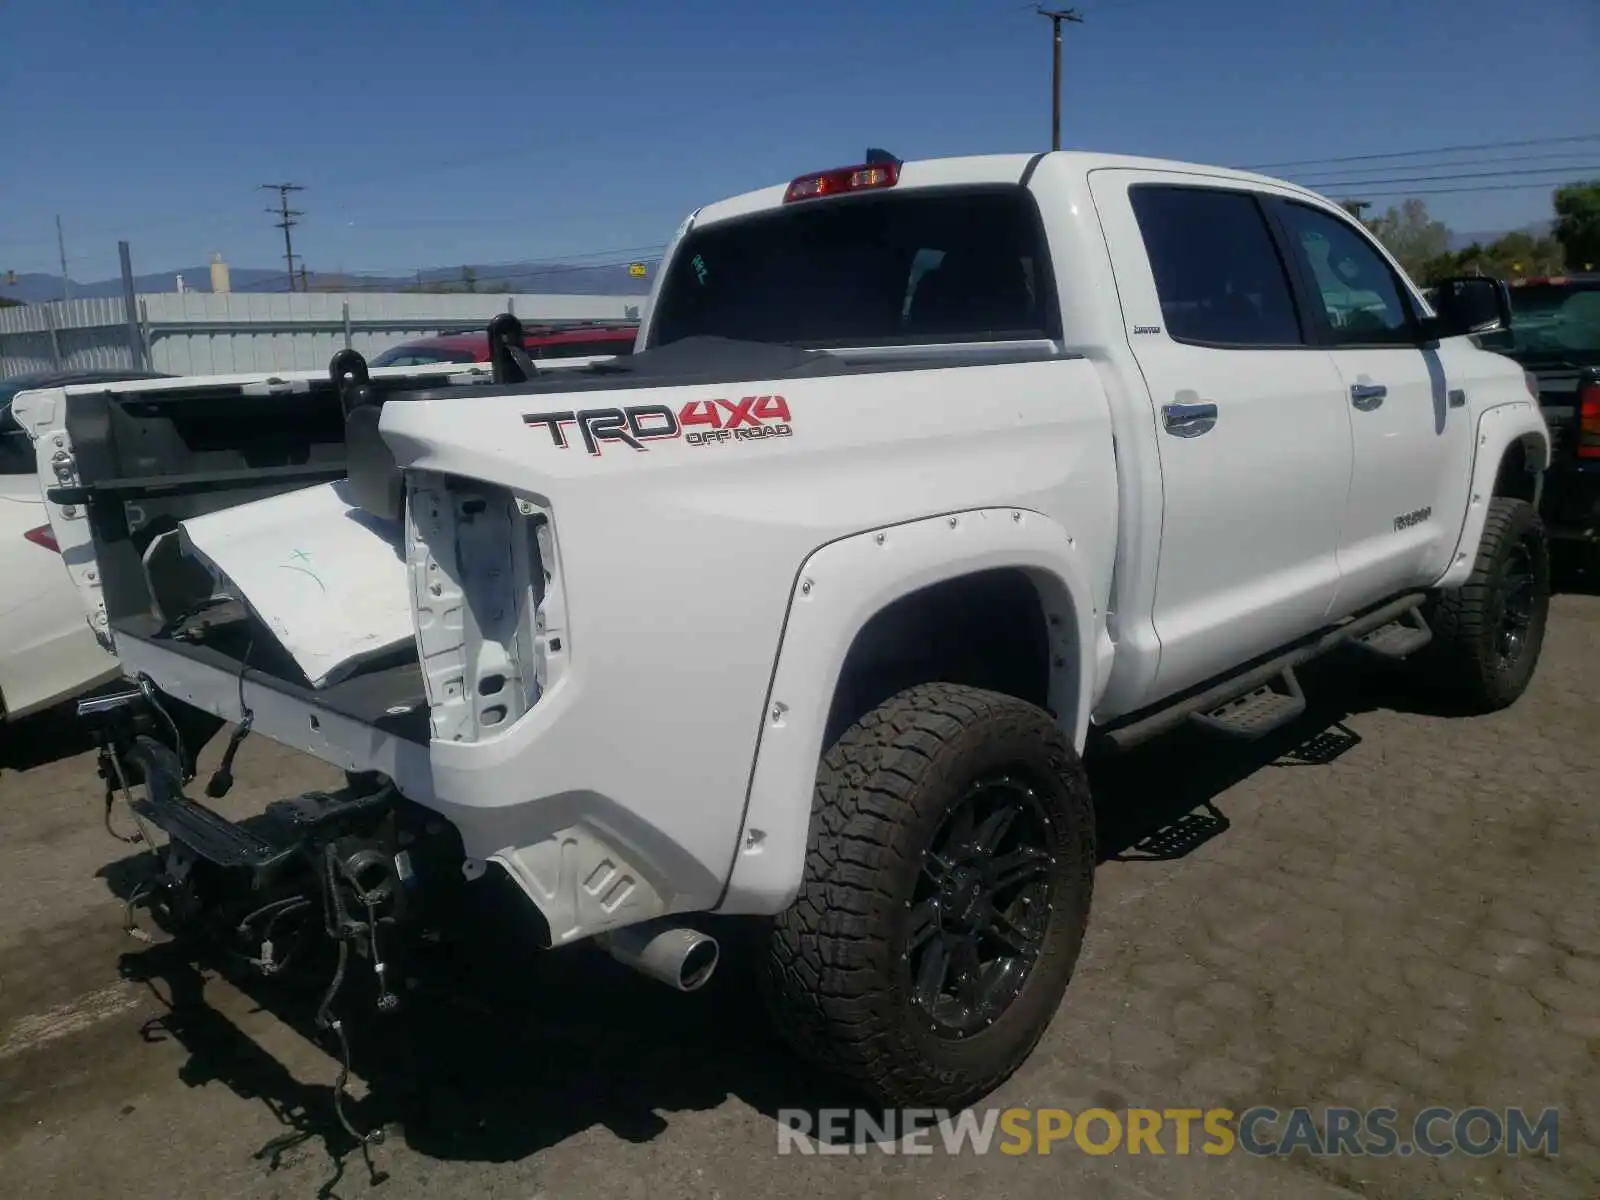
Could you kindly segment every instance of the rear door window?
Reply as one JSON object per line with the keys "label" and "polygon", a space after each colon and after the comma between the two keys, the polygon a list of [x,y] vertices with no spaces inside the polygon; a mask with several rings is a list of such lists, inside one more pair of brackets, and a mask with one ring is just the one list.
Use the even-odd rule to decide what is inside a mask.
{"label": "rear door window", "polygon": [[472,355],[465,351],[434,349],[422,347],[399,347],[381,354],[369,364],[374,367],[431,365],[436,364],[467,364],[475,361]]}
{"label": "rear door window", "polygon": [[1139,184],[1130,189],[1130,198],[1152,268],[1167,332],[1175,340],[1206,345],[1249,348],[1297,346],[1305,342],[1288,275],[1258,200],[1247,191],[1179,185]]}
{"label": "rear door window", "polygon": [[530,357],[537,359],[556,359],[608,355],[630,355],[633,350],[633,340],[614,339],[564,342],[528,347]]}
{"label": "rear door window", "polygon": [[675,255],[661,292],[650,342],[658,346],[697,335],[806,346],[852,346],[1032,339],[1060,336],[1041,219],[1028,191],[1012,185],[885,193],[802,202],[692,231]]}

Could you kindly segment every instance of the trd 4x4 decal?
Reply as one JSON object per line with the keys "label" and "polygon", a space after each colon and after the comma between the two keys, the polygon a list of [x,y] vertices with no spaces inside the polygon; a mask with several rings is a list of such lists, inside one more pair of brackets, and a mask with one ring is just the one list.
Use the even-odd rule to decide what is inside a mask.
{"label": "trd 4x4 decal", "polygon": [[790,412],[785,398],[779,395],[746,396],[736,401],[724,399],[689,401],[677,411],[659,404],[524,414],[526,425],[545,427],[557,448],[569,447],[568,426],[575,426],[588,453],[598,457],[607,441],[619,443],[640,452],[648,448],[647,442],[682,438],[688,445],[706,445],[792,436]]}

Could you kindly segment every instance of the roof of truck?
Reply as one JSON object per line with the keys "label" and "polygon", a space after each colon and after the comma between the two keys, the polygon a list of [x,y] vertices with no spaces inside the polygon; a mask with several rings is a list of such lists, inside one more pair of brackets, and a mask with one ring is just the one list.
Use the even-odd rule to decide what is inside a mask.
{"label": "roof of truck", "polygon": [[[1190,172],[1291,189],[1310,196],[1317,193],[1276,178],[1220,166],[1176,160],[1085,151],[1057,151],[1040,154],[1025,153],[948,157],[900,162],[898,189],[930,187],[966,184],[1018,183],[1035,159],[1056,160],[1074,174],[1083,175],[1093,170],[1112,168]],[[694,215],[697,225],[745,215],[782,204],[789,180],[708,204]],[[796,176],[812,173],[804,170]],[[829,169],[822,165],[813,170]]]}

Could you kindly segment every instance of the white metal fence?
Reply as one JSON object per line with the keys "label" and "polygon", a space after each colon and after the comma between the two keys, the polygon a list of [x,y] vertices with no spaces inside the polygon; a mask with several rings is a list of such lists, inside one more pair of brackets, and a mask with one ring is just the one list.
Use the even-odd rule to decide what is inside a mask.
{"label": "white metal fence", "polygon": [[138,295],[132,310],[123,298],[97,298],[0,309],[0,377],[58,369],[145,369],[179,375],[278,370],[322,369],[339,349],[350,347],[370,356],[399,342],[436,334],[483,329],[494,315],[511,310],[526,324],[538,322],[573,323],[637,319],[644,298],[636,295],[586,295],[361,293],[221,294],[192,292]]}

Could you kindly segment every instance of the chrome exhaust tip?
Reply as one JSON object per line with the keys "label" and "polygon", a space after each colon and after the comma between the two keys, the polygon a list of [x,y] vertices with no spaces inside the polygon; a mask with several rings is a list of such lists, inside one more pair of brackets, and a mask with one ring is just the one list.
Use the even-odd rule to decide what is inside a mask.
{"label": "chrome exhaust tip", "polygon": [[699,931],[666,919],[643,922],[597,935],[595,941],[619,962],[682,992],[699,990],[710,979],[720,960],[720,949],[717,940]]}

